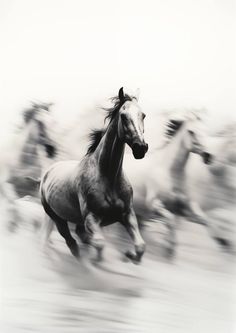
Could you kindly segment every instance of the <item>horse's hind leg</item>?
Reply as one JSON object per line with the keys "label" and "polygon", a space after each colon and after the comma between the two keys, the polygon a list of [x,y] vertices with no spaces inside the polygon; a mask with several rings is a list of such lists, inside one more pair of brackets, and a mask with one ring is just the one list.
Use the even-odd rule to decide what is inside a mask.
{"label": "horse's hind leg", "polygon": [[66,243],[69,248],[71,252],[76,258],[79,257],[79,248],[75,240],[71,235],[67,222],[67,221],[64,220],[58,217],[57,219],[54,219],[54,221],[61,236],[65,239]]}
{"label": "horse's hind leg", "polygon": [[42,203],[46,213],[55,223],[57,227],[58,231],[65,240],[65,241],[71,252],[76,258],[79,257],[79,248],[75,240],[71,235],[67,222],[58,216],[44,200]]}
{"label": "horse's hind leg", "polygon": [[217,230],[216,222],[212,222],[212,219],[210,220],[203,211],[200,207],[198,203],[192,201],[189,203],[190,211],[190,216],[195,223],[201,224],[208,227],[208,232],[209,230],[210,235],[218,244],[224,248],[229,251],[232,250],[232,245],[231,241],[227,238],[225,236],[223,232],[219,229]]}

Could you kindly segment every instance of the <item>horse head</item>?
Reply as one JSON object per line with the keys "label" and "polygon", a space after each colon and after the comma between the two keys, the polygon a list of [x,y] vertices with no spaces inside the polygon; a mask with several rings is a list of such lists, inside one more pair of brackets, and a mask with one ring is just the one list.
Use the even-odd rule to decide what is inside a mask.
{"label": "horse head", "polygon": [[144,121],[145,115],[138,104],[138,97],[131,96],[124,94],[123,88],[120,88],[118,95],[119,101],[121,105],[119,111],[118,130],[118,134],[119,138],[129,145],[132,150],[135,159],[142,159],[145,155],[148,149],[148,145],[144,139]]}
{"label": "horse head", "polygon": [[213,156],[212,155],[208,150],[206,142],[207,140],[207,136],[204,130],[204,129],[201,118],[199,118],[194,115],[194,117],[192,117],[185,122],[186,130],[187,135],[186,135],[185,139],[185,143],[188,148],[190,152],[197,154],[201,156],[205,164],[211,164],[213,160]]}
{"label": "horse head", "polygon": [[209,164],[212,162],[213,158],[212,154],[208,150],[206,143],[207,139],[203,124],[202,118],[197,114],[193,112],[187,110],[187,112],[175,115],[174,118],[172,114],[172,116],[168,121],[167,127],[166,136],[171,139],[178,136],[175,134],[179,134],[182,139],[181,144],[187,151],[201,156],[205,164]]}
{"label": "horse head", "polygon": [[24,116],[25,123],[29,123],[34,124],[35,128],[34,129],[35,139],[38,144],[44,147],[48,157],[52,158],[55,157],[57,149],[56,144],[52,136],[52,130],[54,126],[53,119],[51,113],[49,112],[51,107],[52,103],[38,103],[32,102],[32,108],[25,111]]}

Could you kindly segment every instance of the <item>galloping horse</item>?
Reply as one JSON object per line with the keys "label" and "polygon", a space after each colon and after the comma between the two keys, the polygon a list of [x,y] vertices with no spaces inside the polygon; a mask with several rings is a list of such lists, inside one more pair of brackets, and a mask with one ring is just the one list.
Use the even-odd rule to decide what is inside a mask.
{"label": "galloping horse", "polygon": [[23,124],[16,134],[13,143],[10,142],[11,146],[4,149],[1,154],[0,192],[1,196],[7,200],[7,206],[12,220],[9,226],[12,231],[16,227],[18,222],[21,218],[16,205],[16,199],[23,196],[30,195],[37,198],[38,196],[38,185],[34,178],[40,178],[43,166],[42,159],[45,158],[45,154],[50,159],[54,157],[56,153],[56,145],[51,135],[52,118],[49,111],[50,104],[40,103],[32,103],[32,107],[30,109],[26,109],[23,114]]}
{"label": "galloping horse", "polygon": [[148,154],[144,161],[141,161],[134,166],[131,160],[127,158],[124,168],[131,182],[134,192],[134,208],[139,220],[154,220],[164,217],[164,221],[168,229],[166,250],[168,256],[173,256],[175,248],[175,238],[176,220],[182,215],[193,219],[200,224],[206,224],[206,222],[199,213],[199,208],[190,198],[187,191],[185,170],[187,162],[191,153],[200,155],[205,163],[211,163],[211,156],[207,151],[203,143],[203,134],[200,130],[201,121],[199,117],[193,113],[182,116],[168,117],[165,126],[165,142],[163,146],[154,150],[153,152]]}
{"label": "galloping horse", "polygon": [[41,103],[39,104],[33,103],[31,108],[24,111],[23,115],[24,123],[21,129],[16,135],[16,139],[12,148],[9,152],[9,155],[5,162],[5,181],[13,186],[16,193],[19,197],[26,195],[38,196],[38,190],[35,182],[30,179],[30,177],[35,178],[40,178],[42,170],[42,164],[40,158],[42,158],[42,153],[40,149],[42,147],[48,158],[53,158],[56,154],[56,145],[51,133],[52,118],[49,111],[50,104]]}
{"label": "galloping horse", "polygon": [[192,158],[189,162],[186,171],[188,182],[188,190],[191,196],[201,207],[209,222],[209,227],[212,237],[218,240],[222,246],[232,250],[236,246],[235,239],[236,228],[235,219],[235,213],[236,185],[235,181],[236,171],[236,123],[231,123],[226,126],[219,132],[215,133],[209,137],[209,145],[214,153],[214,163],[205,168],[200,168],[200,164],[198,159]]}
{"label": "galloping horse", "polygon": [[96,131],[91,134],[92,142],[85,157],[80,163],[76,161],[65,161],[54,164],[44,175],[41,182],[41,197],[43,206],[47,214],[55,223],[59,232],[64,239],[71,252],[75,257],[79,257],[79,248],[68,227],[67,220],[76,224],[76,232],[83,242],[92,245],[97,251],[97,259],[101,261],[104,240],[100,227],[112,224],[118,221],[124,226],[134,242],[136,253],[126,252],[126,256],[136,262],[140,261],[145,249],[145,244],[140,234],[133,206],[132,187],[124,175],[122,167],[125,147],[127,143],[131,148],[135,159],[142,159],[149,148],[144,139],[144,115],[137,102],[137,98],[124,93],[121,87],[117,97],[113,98],[114,106],[108,110],[107,118],[109,123],[105,130]]}

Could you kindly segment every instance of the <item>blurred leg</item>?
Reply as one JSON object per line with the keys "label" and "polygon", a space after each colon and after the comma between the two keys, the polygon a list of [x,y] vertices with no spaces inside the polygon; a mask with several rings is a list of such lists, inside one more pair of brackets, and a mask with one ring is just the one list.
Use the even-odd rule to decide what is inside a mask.
{"label": "blurred leg", "polygon": [[[103,258],[104,238],[102,234],[101,229],[99,225],[100,222],[98,218],[97,218],[91,213],[90,213],[86,216],[85,220],[85,224],[84,222],[85,229],[89,237],[88,236],[88,241],[97,251],[97,261],[101,261]],[[86,234],[82,235],[85,236],[85,235]]]}
{"label": "blurred leg", "polygon": [[168,231],[166,235],[166,253],[168,257],[172,257],[174,255],[176,246],[176,226],[178,222],[178,216],[177,216],[173,214],[164,207],[160,200],[154,200],[152,204],[152,208],[154,213],[163,217],[164,217],[164,222],[168,230]]}
{"label": "blurred leg", "polygon": [[8,211],[10,216],[10,220],[8,226],[9,231],[14,232],[15,232],[17,228],[19,223],[20,223],[21,217],[18,211],[17,204],[16,206],[16,201],[18,198],[15,192],[14,188],[12,184],[7,182],[5,182],[0,185],[2,185],[1,188],[2,195],[7,199],[8,205]]}
{"label": "blurred leg", "polygon": [[191,210],[190,217],[195,223],[198,223],[208,227],[208,230],[211,236],[216,241],[222,246],[229,249],[231,248],[231,243],[229,239],[225,238],[222,232],[221,233],[219,228],[217,233],[217,227],[215,227],[215,222],[210,221],[209,217],[205,214],[201,208],[198,203],[191,201],[189,205]]}
{"label": "blurred leg", "polygon": [[42,244],[44,248],[47,247],[48,243],[51,240],[49,239],[53,229],[54,223],[54,222],[45,212],[45,217],[44,221],[42,225],[41,232],[41,236]]}
{"label": "blurred leg", "polygon": [[140,262],[145,250],[145,243],[140,233],[138,225],[136,216],[133,209],[131,209],[129,213],[130,214],[127,214],[122,222],[122,223],[126,229],[134,243],[135,249],[135,256],[134,254],[130,252],[126,252],[126,256],[130,259],[136,262]]}

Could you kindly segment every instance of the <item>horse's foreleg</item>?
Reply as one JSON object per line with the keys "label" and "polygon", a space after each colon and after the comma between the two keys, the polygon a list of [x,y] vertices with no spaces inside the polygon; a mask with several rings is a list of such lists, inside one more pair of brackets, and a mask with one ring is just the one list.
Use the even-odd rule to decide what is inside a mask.
{"label": "horse's foreleg", "polygon": [[217,227],[214,226],[214,222],[211,222],[210,220],[200,207],[198,203],[191,201],[189,204],[191,210],[190,213],[190,218],[196,223],[198,223],[208,227],[208,230],[212,238],[222,246],[228,249],[231,249],[231,245],[232,245],[230,241],[224,237],[223,237],[221,231],[217,232]]}
{"label": "horse's foreleg", "polygon": [[125,216],[123,221],[122,222],[122,223],[126,229],[134,243],[135,249],[135,255],[129,251],[127,253],[126,251],[126,256],[130,259],[135,262],[140,262],[145,250],[145,243],[140,233],[137,220],[135,213],[133,209],[131,209],[129,213]]}
{"label": "horse's foreleg", "polygon": [[84,225],[85,223],[85,230],[86,230],[88,235],[89,235],[88,239],[88,243],[92,245],[97,251],[97,261],[101,261],[103,258],[104,239],[101,229],[99,225],[100,221],[91,213],[90,213],[86,216],[85,220]]}

